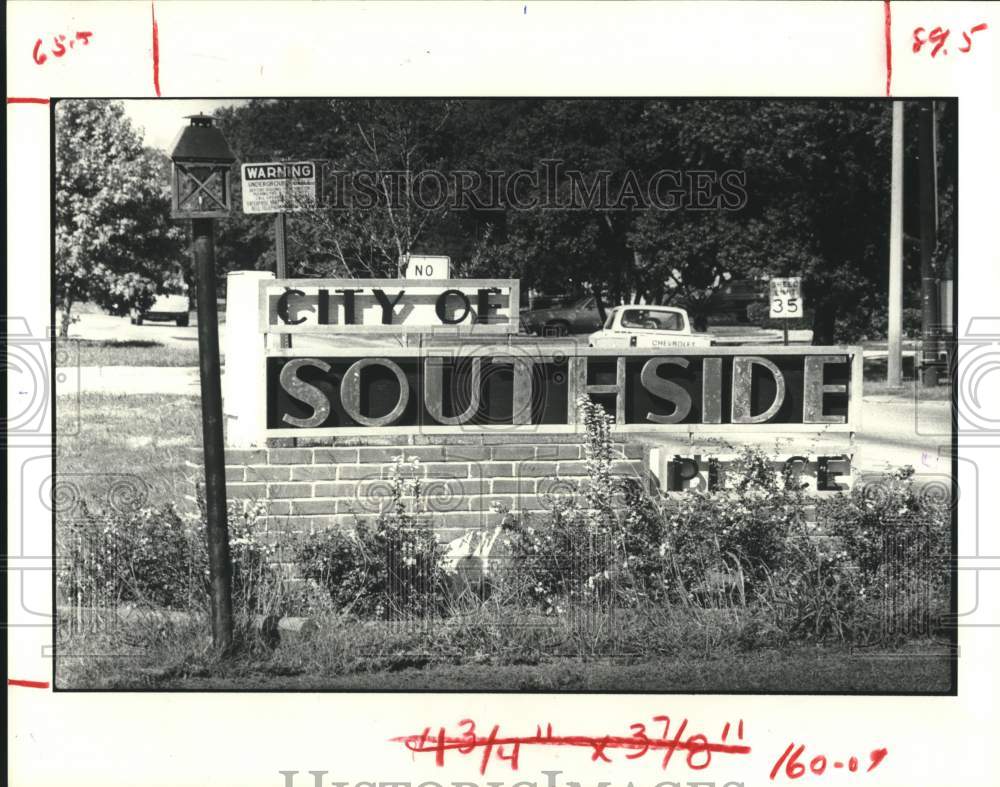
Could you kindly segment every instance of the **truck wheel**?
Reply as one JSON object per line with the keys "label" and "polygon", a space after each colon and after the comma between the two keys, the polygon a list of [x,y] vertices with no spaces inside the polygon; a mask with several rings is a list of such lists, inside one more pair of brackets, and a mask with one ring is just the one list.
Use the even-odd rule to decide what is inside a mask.
{"label": "truck wheel", "polygon": [[189,317],[188,313],[178,317],[176,323],[178,327],[188,327],[189,323]]}

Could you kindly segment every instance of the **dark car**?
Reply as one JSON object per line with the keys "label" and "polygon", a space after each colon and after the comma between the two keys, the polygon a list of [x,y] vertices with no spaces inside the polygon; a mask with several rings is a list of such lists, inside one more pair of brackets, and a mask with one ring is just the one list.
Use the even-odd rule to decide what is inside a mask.
{"label": "dark car", "polygon": [[738,280],[734,279],[724,283],[714,295],[710,302],[710,308],[714,315],[727,317],[739,323],[746,322],[750,316],[748,310],[754,304],[768,304],[768,282],[749,279]]}
{"label": "dark car", "polygon": [[591,333],[601,328],[602,322],[594,296],[585,296],[572,301],[566,305],[522,310],[520,316],[522,329],[527,333],[545,336],[564,336],[580,333]]}
{"label": "dark car", "polygon": [[148,321],[164,321],[175,322],[178,327],[185,327],[189,325],[189,303],[187,294],[167,294],[157,296],[150,308],[144,311],[133,309],[130,315],[130,322],[134,325],[140,325]]}

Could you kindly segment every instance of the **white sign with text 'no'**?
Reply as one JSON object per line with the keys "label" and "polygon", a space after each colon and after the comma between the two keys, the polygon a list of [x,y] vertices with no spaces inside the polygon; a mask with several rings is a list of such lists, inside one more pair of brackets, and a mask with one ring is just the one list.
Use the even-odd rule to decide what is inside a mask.
{"label": "white sign with text 'no'", "polygon": [[450,257],[446,256],[416,255],[408,255],[404,275],[408,279],[450,279]]}

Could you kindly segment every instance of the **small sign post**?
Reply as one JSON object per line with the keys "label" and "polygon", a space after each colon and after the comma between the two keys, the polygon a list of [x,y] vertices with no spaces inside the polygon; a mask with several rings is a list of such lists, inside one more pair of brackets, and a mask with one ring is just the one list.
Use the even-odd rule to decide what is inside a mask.
{"label": "small sign post", "polygon": [[[769,315],[771,319],[796,319],[802,317],[804,306],[801,291],[801,277],[788,277],[784,278],[772,278],[769,283],[770,295],[770,311]],[[788,332],[787,323],[783,326],[784,344],[788,346]]]}

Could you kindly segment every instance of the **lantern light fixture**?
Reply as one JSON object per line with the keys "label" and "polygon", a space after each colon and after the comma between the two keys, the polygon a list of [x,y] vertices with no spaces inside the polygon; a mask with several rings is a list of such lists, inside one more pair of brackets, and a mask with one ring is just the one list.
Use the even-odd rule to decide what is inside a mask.
{"label": "lantern light fixture", "polygon": [[176,219],[225,218],[231,214],[231,168],[236,159],[223,134],[214,124],[212,116],[196,114],[185,117],[191,121],[188,126],[182,128],[172,145],[170,155],[172,162],[172,217]]}

